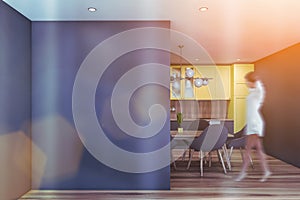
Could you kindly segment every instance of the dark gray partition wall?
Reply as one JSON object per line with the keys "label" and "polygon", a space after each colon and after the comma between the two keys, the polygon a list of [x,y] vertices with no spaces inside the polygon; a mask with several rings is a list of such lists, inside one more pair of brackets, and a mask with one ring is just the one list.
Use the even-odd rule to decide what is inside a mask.
{"label": "dark gray partition wall", "polygon": [[[107,160],[118,161],[118,155],[109,147],[95,154],[106,155],[106,162],[97,157],[87,145],[84,136],[78,137],[82,133],[77,131],[74,120],[72,107],[75,78],[83,62],[101,42],[122,31],[143,27],[160,27],[169,28],[169,22],[31,22],[1,1],[0,6],[0,70],[1,82],[0,101],[1,105],[0,120],[0,153],[1,157],[0,182],[0,196],[9,199],[15,199],[31,189],[170,189],[168,166],[146,171],[141,170],[150,166],[158,160],[150,160],[139,162],[130,158],[119,166],[108,166]],[[158,119],[162,117],[152,115],[158,104],[168,112],[169,102],[168,79],[163,80],[170,74],[165,70],[146,70],[150,67],[143,65],[149,63],[158,63],[169,67],[169,51],[147,48],[133,49],[117,56],[103,72],[102,78],[96,82],[94,97],[95,105],[93,105],[97,121],[112,144],[126,152],[141,154],[157,150],[165,146],[169,140],[169,115],[165,115],[163,127],[156,135],[146,138],[140,138],[127,135],[125,131],[121,129],[113,113],[111,100],[115,86],[122,77],[131,76],[133,81],[146,80],[150,78],[164,82],[165,86],[151,82],[136,88],[127,102],[118,101],[127,93],[127,87],[122,88],[124,84],[119,84],[121,91],[114,96],[118,105],[128,109],[135,124],[142,127],[147,125],[154,119]],[[116,44],[106,49],[108,54],[115,52],[124,46]],[[145,34],[145,38],[156,40],[162,36]],[[87,116],[80,123],[89,125],[91,119]],[[161,154],[161,159],[169,160],[169,155]],[[101,58],[99,58],[99,69],[104,69]],[[93,74],[89,77],[84,77],[84,81],[89,82]],[[103,146],[105,141],[99,140],[99,146]],[[133,70],[136,66],[141,66],[137,72]],[[29,133],[32,124],[32,139]],[[77,111],[81,113],[81,107],[77,107]],[[127,171],[121,168],[127,165]],[[132,171],[128,170],[128,166],[132,166]],[[84,108],[81,115],[85,117]],[[161,39],[169,41],[169,37]],[[100,134],[95,130],[95,135]],[[134,40],[130,42],[140,42]]]}
{"label": "dark gray partition wall", "polygon": [[299,120],[300,106],[299,108],[300,94],[299,76],[300,72],[300,59],[299,55],[300,49],[300,45],[299,43],[288,48],[255,62],[255,68],[265,84],[266,90],[266,96],[263,108],[263,112],[266,122],[266,132],[264,140],[267,153],[286,162],[294,165],[300,167],[299,145],[300,135],[300,125]]}
{"label": "dark gray partition wall", "polygon": [[[131,170],[147,168],[157,161],[150,158],[146,162],[142,159],[133,160],[129,157],[125,161],[120,158],[121,151],[137,154],[152,152],[161,148],[169,142],[169,97],[168,82],[169,72],[160,70],[147,70],[150,66],[143,65],[149,63],[158,63],[166,66],[170,65],[169,52],[151,48],[132,49],[124,54],[118,53],[122,49],[130,48],[131,44],[140,43],[144,40],[140,35],[135,39],[130,41],[125,37],[117,43],[109,42],[103,54],[96,55],[100,44],[112,36],[127,30],[140,27],[162,27],[169,28],[169,22],[32,22],[32,51],[33,55],[32,68],[32,139],[33,143],[32,160],[33,174],[32,185],[33,189],[170,189],[170,178],[169,165],[152,171],[138,172],[131,172]],[[151,109],[156,109],[155,104],[161,105],[166,111],[165,122],[158,134],[151,137],[141,138],[127,135],[121,128],[117,118],[114,114],[121,115],[129,110],[131,119],[139,126],[145,126],[151,122]],[[95,116],[89,116],[84,106],[78,106],[72,97],[74,93],[75,76],[88,86],[79,89],[79,98],[87,98],[86,92],[95,86],[94,96],[90,97],[85,103],[95,111]],[[82,129],[91,129],[95,124],[94,117],[110,142],[97,138],[102,132],[96,128],[90,131],[95,139],[89,141],[85,140],[84,131],[77,132],[75,125],[72,107],[72,102],[80,119],[78,123]],[[130,96],[127,103],[125,96],[131,91],[120,81],[127,78],[133,83],[149,79],[150,78],[164,81],[167,87],[150,82],[137,88]],[[85,67],[95,67],[81,78],[77,77],[85,59],[86,63]],[[152,38],[154,43],[159,39],[169,41],[169,37],[147,34],[143,38]],[[107,67],[105,64],[105,60],[115,53],[118,54]],[[101,78],[95,82],[95,77],[99,70],[103,72]],[[161,154],[161,159],[169,159],[169,155]],[[118,166],[107,166],[109,162],[115,162]],[[91,63],[96,66],[91,66],[89,62],[92,58],[97,60]],[[128,166],[133,166],[124,171],[119,169]],[[101,160],[98,156],[105,156],[106,161]],[[158,119],[162,116],[155,116],[152,120]],[[104,147],[109,143],[112,147]],[[118,110],[112,111],[115,106]],[[94,54],[94,58],[88,57]],[[111,99],[115,99],[116,105]],[[118,86],[119,90],[114,91]],[[115,152],[120,150],[120,154]]]}
{"label": "dark gray partition wall", "polygon": [[1,1],[0,2],[0,199],[16,199],[31,189],[31,181],[30,145],[30,134],[31,100],[31,47],[31,22],[27,19]]}

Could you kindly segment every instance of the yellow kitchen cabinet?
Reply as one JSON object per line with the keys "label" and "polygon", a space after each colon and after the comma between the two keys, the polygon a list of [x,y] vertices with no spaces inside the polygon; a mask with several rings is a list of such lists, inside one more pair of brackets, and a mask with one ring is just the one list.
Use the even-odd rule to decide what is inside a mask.
{"label": "yellow kitchen cabinet", "polygon": [[181,79],[182,75],[181,71],[181,67],[179,66],[172,66],[170,69],[170,99],[174,100],[179,99],[181,99],[182,88]]}
{"label": "yellow kitchen cabinet", "polygon": [[195,99],[195,90],[194,79],[195,75],[191,78],[190,78],[186,76],[186,72],[188,69],[192,69],[194,72],[194,74],[196,70],[195,70],[194,66],[190,65],[186,66],[183,66],[182,69],[182,88],[183,86],[182,91],[183,92],[182,95],[183,99]]}
{"label": "yellow kitchen cabinet", "polygon": [[245,119],[246,113],[246,97],[235,97],[234,100],[234,104],[236,112],[235,111],[234,124],[234,132],[236,132],[240,130],[245,126],[246,122],[246,117]]}
{"label": "yellow kitchen cabinet", "polygon": [[171,100],[186,99],[195,99],[195,93],[194,78],[188,78],[186,75],[186,70],[190,68],[195,72],[196,71],[193,65],[178,66],[174,65],[175,66],[171,66],[170,71],[170,98]]}
{"label": "yellow kitchen cabinet", "polygon": [[196,99],[199,100],[212,100],[215,95],[215,86],[214,82],[215,70],[210,66],[196,66],[196,72],[195,77],[204,78],[212,78],[214,79],[209,79],[209,82],[207,86],[202,86],[198,88],[196,88]]}
{"label": "yellow kitchen cabinet", "polygon": [[231,88],[230,90],[231,76],[231,70],[230,66],[196,66],[197,72],[195,77],[206,78],[211,78],[213,79],[209,79],[209,83],[207,86],[203,86],[199,88],[196,88],[196,99],[199,100],[226,100],[230,99],[230,94]]}
{"label": "yellow kitchen cabinet", "polygon": [[253,71],[254,71],[254,64],[235,64],[233,65],[234,75],[234,82],[237,83],[245,83],[245,81],[244,77],[248,72]]}
{"label": "yellow kitchen cabinet", "polygon": [[231,96],[231,86],[230,88],[231,81],[231,67],[229,66],[217,66],[216,77],[216,99],[222,99],[229,100]]}
{"label": "yellow kitchen cabinet", "polygon": [[234,127],[234,131],[236,132],[243,128],[246,124],[246,98],[248,94],[248,88],[245,81],[244,77],[248,72],[253,71],[254,71],[254,64],[233,64],[233,103],[232,101],[233,108],[229,109],[233,109]]}

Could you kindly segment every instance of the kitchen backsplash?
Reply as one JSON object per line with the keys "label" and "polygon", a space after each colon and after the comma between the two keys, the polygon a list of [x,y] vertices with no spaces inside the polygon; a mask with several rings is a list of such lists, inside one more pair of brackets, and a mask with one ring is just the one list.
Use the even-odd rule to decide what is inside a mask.
{"label": "kitchen backsplash", "polygon": [[170,118],[172,119],[176,119],[176,115],[179,111],[183,113],[183,118],[186,119],[207,118],[211,118],[226,119],[228,115],[228,111],[229,101],[225,100],[175,100],[171,100],[170,105],[171,106],[170,110]]}

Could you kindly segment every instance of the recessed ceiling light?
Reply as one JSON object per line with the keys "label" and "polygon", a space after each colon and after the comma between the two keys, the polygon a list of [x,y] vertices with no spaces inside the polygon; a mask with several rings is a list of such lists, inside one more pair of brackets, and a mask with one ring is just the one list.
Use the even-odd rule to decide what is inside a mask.
{"label": "recessed ceiling light", "polygon": [[90,12],[96,12],[97,10],[97,9],[93,7],[89,7],[88,10]]}
{"label": "recessed ceiling light", "polygon": [[237,57],[236,61],[240,61],[242,59],[238,58]]}
{"label": "recessed ceiling light", "polygon": [[199,11],[204,12],[208,10],[208,7],[201,7],[200,6]]}

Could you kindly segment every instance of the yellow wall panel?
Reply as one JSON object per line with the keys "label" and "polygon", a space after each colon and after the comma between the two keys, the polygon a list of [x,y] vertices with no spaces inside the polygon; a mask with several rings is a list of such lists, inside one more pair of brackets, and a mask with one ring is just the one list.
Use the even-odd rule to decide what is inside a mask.
{"label": "yellow wall panel", "polygon": [[246,122],[246,97],[236,97],[235,100],[235,109],[234,126],[235,132],[239,131],[240,130],[245,126]]}
{"label": "yellow wall panel", "polygon": [[234,64],[234,82],[237,83],[245,83],[245,81],[244,76],[249,72],[254,70],[254,65],[252,64]]}
{"label": "yellow wall panel", "polygon": [[238,83],[236,84],[235,85],[234,92],[235,96],[247,96],[248,94],[248,88],[246,84],[247,83]]}
{"label": "yellow wall panel", "polygon": [[231,79],[230,66],[217,66],[216,71],[216,98],[219,99],[230,99],[230,85]]}
{"label": "yellow wall panel", "polygon": [[236,132],[243,128],[246,122],[246,98],[248,94],[248,89],[244,77],[248,72],[253,71],[254,71],[254,65],[252,64],[234,64],[233,67],[233,75],[234,73],[233,86],[234,90],[233,95],[234,106],[233,110],[234,114],[234,131]]}

